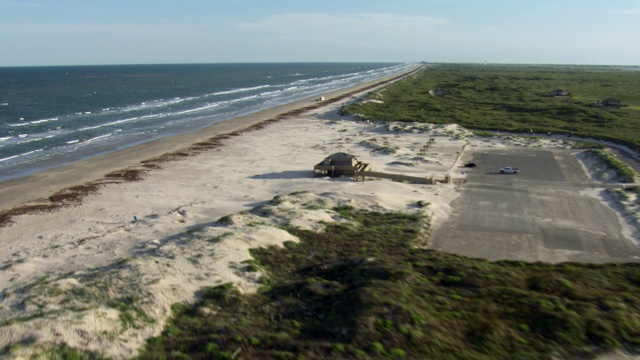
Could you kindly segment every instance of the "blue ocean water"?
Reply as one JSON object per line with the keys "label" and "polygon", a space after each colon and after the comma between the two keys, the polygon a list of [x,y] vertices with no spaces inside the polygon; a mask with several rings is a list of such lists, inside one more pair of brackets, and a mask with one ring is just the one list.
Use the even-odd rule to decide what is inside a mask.
{"label": "blue ocean water", "polygon": [[407,70],[413,64],[381,63],[268,63],[264,64],[205,64],[39,67],[16,67],[0,68],[0,182],[16,178],[64,164],[107,153],[155,139],[198,130],[211,124],[290,102]]}

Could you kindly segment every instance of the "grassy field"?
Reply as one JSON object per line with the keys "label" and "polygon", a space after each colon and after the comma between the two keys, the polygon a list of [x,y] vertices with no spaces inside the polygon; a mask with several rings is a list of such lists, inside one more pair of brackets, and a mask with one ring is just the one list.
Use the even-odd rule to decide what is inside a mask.
{"label": "grassy field", "polygon": [[[606,67],[496,66],[436,65],[428,67],[418,74],[371,95],[378,102],[361,102],[350,105],[343,109],[344,113],[360,115],[365,118],[389,121],[414,121],[436,123],[456,123],[470,129],[545,134],[550,132],[602,139],[624,144],[636,150],[640,149],[640,72]],[[618,98],[625,107],[611,108],[591,106],[593,101],[601,101],[610,98]],[[570,91],[570,96],[551,96],[552,91],[560,89]],[[429,90],[442,89],[443,96],[431,95]]]}

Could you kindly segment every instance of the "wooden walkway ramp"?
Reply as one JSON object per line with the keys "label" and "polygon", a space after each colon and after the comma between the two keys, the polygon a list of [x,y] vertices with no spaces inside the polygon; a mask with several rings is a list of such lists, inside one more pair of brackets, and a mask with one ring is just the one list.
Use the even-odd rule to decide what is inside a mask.
{"label": "wooden walkway ramp", "polygon": [[[403,182],[407,182],[421,184],[435,184],[439,181],[432,177],[423,177],[411,176],[400,174],[389,173],[370,171],[360,171],[355,174],[354,177],[357,180],[364,180],[368,177],[372,177],[390,179],[393,181]],[[440,182],[447,182],[447,177],[445,177],[444,181],[441,180]]]}

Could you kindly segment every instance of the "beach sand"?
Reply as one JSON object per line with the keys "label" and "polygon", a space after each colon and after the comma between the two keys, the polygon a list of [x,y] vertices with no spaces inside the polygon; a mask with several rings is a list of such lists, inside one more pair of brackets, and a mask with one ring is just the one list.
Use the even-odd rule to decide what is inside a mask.
{"label": "beach sand", "polygon": [[[339,204],[378,211],[424,212],[431,217],[431,227],[437,227],[451,214],[450,204],[458,194],[456,183],[464,180],[459,161],[470,141],[470,132],[455,125],[408,124],[399,132],[382,123],[352,120],[336,114],[343,100],[319,104],[310,99],[216,125],[200,132],[167,139],[7,183],[0,188],[2,209],[41,203],[61,189],[89,183],[101,185],[83,197],[81,202],[47,211],[12,216],[8,225],[0,228],[0,289],[0,349],[12,344],[12,357],[28,357],[40,344],[57,343],[99,352],[116,359],[133,357],[146,339],[160,333],[174,303],[194,301],[200,288],[233,282],[243,293],[257,290],[260,273],[242,271],[244,261],[251,259],[248,249],[298,240],[278,227],[280,221],[311,229],[322,229],[322,223],[337,221],[329,208]],[[314,176],[313,166],[335,152],[347,152],[372,165],[372,170],[441,179],[452,175],[453,183],[424,185],[373,179],[365,181]],[[103,176],[124,169],[145,170],[142,181],[123,181],[127,176]],[[434,141],[426,157],[419,151],[432,137]],[[341,91],[359,97],[369,90],[363,84],[357,93]],[[479,142],[476,146],[507,146],[497,142]],[[275,118],[279,119],[248,130],[250,126]],[[199,143],[204,143],[196,152],[191,144]],[[267,210],[269,218],[258,215]],[[338,95],[328,93],[327,100]],[[430,205],[418,207],[418,201]]]}

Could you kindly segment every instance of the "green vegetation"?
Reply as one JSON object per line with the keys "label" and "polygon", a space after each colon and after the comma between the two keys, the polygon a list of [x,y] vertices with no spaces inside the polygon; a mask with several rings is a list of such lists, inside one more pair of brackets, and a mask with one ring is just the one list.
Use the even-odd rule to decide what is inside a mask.
{"label": "green vegetation", "polygon": [[[640,186],[628,186],[621,189],[615,189],[611,188],[606,190],[607,193],[616,204],[621,207],[626,209],[627,212],[631,215],[637,215],[640,211]],[[638,225],[638,221],[635,216],[631,216],[629,220],[630,221]]]}
{"label": "green vegetation", "polygon": [[72,360],[93,359],[97,360],[105,358],[93,352],[85,351],[79,351],[75,349],[71,348],[64,344],[61,345],[57,346],[44,354],[42,358],[45,358],[53,360]]}
{"label": "green vegetation", "polygon": [[[556,133],[608,140],[627,145],[633,149],[640,149],[640,85],[640,72],[623,70],[608,67],[542,66],[523,66],[438,65],[428,67],[418,74],[390,86],[380,92],[369,95],[382,102],[358,102],[344,108],[343,112],[360,116],[364,118],[388,121],[398,121],[438,123],[456,123],[466,128],[476,130],[492,130],[525,133],[534,132],[538,134]],[[620,100],[626,107],[617,108],[593,107],[592,102],[614,97]],[[552,91],[559,89],[570,91],[570,96],[550,96]],[[430,95],[429,90],[441,89],[445,92],[443,96]]]}
{"label": "green vegetation", "polygon": [[441,359],[447,358],[484,359],[506,358],[537,359],[588,357],[623,344],[640,345],[640,264],[619,264],[597,265],[570,263],[556,265],[507,261],[491,262],[416,248],[413,244],[421,240],[427,219],[419,215],[357,211],[344,206],[336,210],[350,222],[346,224],[328,224],[326,231],[321,233],[293,228],[286,229],[301,239],[297,246],[288,248],[275,247],[255,249],[251,253],[269,275],[270,285],[258,293],[243,295],[230,284],[203,289],[201,300],[193,306],[182,304],[173,307],[174,315],[161,335],[150,340],[141,355],[141,359],[187,358],[194,359],[226,359],[235,354],[236,359],[410,358]]}
{"label": "green vegetation", "polygon": [[609,168],[615,171],[620,182],[634,182],[636,175],[635,171],[628,165],[622,161],[618,160],[615,156],[610,153],[600,150],[590,150],[590,153],[597,157],[599,160]]}

